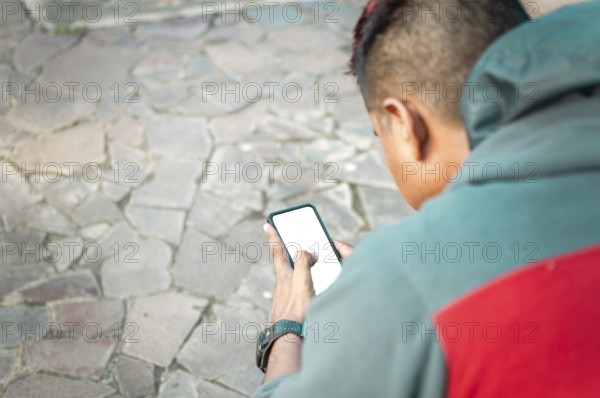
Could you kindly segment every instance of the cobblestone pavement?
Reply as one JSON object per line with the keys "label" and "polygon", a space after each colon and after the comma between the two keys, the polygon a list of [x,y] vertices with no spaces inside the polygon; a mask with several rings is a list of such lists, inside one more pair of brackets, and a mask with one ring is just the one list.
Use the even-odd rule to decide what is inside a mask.
{"label": "cobblestone pavement", "polygon": [[188,18],[139,24],[122,24],[73,33],[51,34],[15,14],[0,30],[0,72],[5,100],[0,103],[1,213],[0,317],[3,326],[0,344],[0,395],[8,398],[185,397],[247,397],[260,384],[262,375],[252,363],[258,324],[266,321],[274,279],[261,228],[268,212],[307,201],[316,204],[333,236],[354,242],[370,228],[395,220],[409,212],[384,167],[353,79],[345,75],[351,28],[359,13],[358,7],[306,3],[297,21],[292,7],[284,18],[281,6],[250,21],[232,15]]}
{"label": "cobblestone pavement", "polygon": [[372,228],[394,221],[411,212],[397,192],[385,168],[352,77],[344,75],[349,52],[350,32],[360,9],[335,3],[308,3],[292,8],[280,6],[236,20],[236,14],[202,16],[136,24],[125,24],[52,35],[18,13],[8,14],[2,0],[3,19],[0,34],[0,79],[3,83],[0,107],[0,158],[2,181],[0,188],[0,254],[0,396],[9,398],[226,397],[249,396],[263,377],[252,362],[258,324],[267,321],[273,278],[261,226],[269,212],[308,201],[316,204],[333,237],[354,242]]}

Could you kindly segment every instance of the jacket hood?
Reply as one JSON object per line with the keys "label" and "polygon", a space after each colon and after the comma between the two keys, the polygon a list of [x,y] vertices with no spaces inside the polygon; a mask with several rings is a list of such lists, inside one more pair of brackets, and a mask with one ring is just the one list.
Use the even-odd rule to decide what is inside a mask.
{"label": "jacket hood", "polygon": [[495,178],[500,169],[500,179],[513,178],[523,179],[600,168],[600,22],[600,2],[593,2],[566,7],[532,21],[524,23],[502,36],[487,49],[475,65],[461,98],[461,112],[473,151],[466,162],[495,164],[482,173],[483,166],[469,178],[470,183],[487,182]]}

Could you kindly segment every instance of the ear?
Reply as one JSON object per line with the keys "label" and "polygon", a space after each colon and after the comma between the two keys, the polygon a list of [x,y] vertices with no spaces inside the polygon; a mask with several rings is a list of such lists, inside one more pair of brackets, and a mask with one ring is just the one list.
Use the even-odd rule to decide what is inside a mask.
{"label": "ear", "polygon": [[395,97],[387,97],[382,104],[387,114],[391,121],[391,130],[393,134],[399,134],[399,138],[407,144],[416,161],[422,161],[425,157],[425,146],[429,137],[429,133],[423,120],[414,105],[407,101],[403,101]]}

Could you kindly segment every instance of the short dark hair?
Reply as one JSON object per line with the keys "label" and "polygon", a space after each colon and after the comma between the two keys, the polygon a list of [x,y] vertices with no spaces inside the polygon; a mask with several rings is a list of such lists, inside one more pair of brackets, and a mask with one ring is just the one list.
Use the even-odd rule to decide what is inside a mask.
{"label": "short dark hair", "polygon": [[[398,96],[399,90],[405,95],[410,83],[411,93],[420,92],[423,98],[428,98],[436,87],[441,92],[435,93],[436,103],[432,110],[437,115],[449,118],[460,118],[460,92],[474,64],[490,43],[507,31],[530,18],[517,0],[370,0],[365,7],[354,29],[353,48],[349,71],[356,76],[367,107],[371,109],[374,103],[390,95]],[[444,93],[441,85],[458,91],[458,98],[438,100]]]}

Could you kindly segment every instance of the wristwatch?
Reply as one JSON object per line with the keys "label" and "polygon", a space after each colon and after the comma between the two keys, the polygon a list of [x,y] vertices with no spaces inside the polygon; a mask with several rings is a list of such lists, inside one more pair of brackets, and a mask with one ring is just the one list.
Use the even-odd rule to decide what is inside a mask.
{"label": "wristwatch", "polygon": [[301,323],[289,320],[280,320],[263,330],[259,335],[257,340],[256,361],[257,367],[265,373],[266,371],[269,354],[272,346],[275,340],[287,334],[291,333],[303,338],[306,333],[306,323]]}

